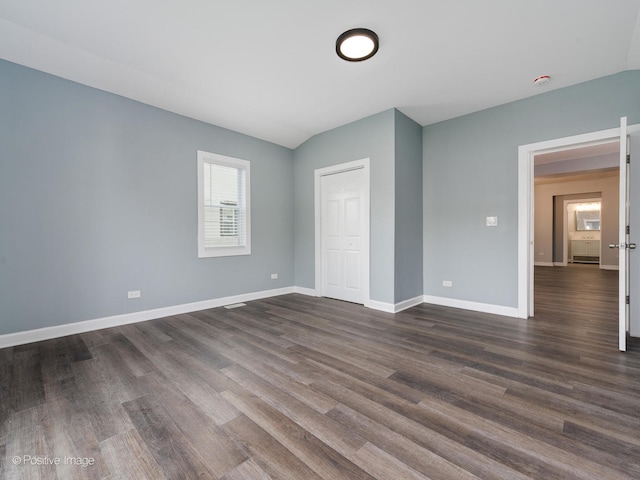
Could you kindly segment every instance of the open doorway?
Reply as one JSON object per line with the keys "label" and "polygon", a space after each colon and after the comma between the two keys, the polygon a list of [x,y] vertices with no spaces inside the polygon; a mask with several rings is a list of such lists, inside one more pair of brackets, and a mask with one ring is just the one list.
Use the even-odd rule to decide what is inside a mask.
{"label": "open doorway", "polygon": [[631,235],[634,225],[640,224],[640,215],[629,206],[633,204],[640,204],[640,200],[633,199],[635,189],[629,186],[639,184],[638,176],[640,172],[630,168],[632,152],[640,152],[640,124],[627,125],[627,117],[621,117],[619,128],[605,130],[518,146],[518,318],[528,318],[534,316],[534,232],[534,159],[536,155],[572,150],[576,148],[596,146],[613,142],[619,140],[619,205],[618,237],[616,243],[609,243],[607,247],[618,254],[618,346],[620,351],[626,351],[627,337],[640,337],[640,302],[634,302],[632,298],[637,291],[631,287],[639,282],[640,257],[632,255],[637,246]]}
{"label": "open doorway", "polygon": [[534,266],[563,267],[573,264],[596,264],[602,269],[614,270],[618,268],[617,251],[606,248],[608,244],[617,242],[619,197],[619,142],[615,141],[595,145],[581,146],[554,152],[534,155],[534,188],[533,192],[534,212]]}
{"label": "open doorway", "polygon": [[[534,211],[547,208],[551,218],[552,200],[535,205],[534,187],[535,173],[548,178],[560,178],[588,171],[587,160],[597,155],[585,155],[589,150],[605,144],[611,144],[622,137],[620,128],[612,129],[550,140],[519,146],[518,151],[518,315],[521,319],[535,316],[534,301],[534,262],[541,261],[540,257],[547,257],[549,262],[553,261],[551,235],[547,236],[547,248],[543,250],[536,249],[543,244],[540,240],[540,232],[534,229]],[[608,242],[609,238],[603,238],[602,243]],[[615,148],[611,145],[601,148]],[[538,157],[537,167],[534,160]],[[600,166],[592,170],[604,168]]]}
{"label": "open doorway", "polygon": [[598,312],[611,312],[617,308],[618,272],[618,251],[608,248],[608,244],[617,242],[619,215],[619,141],[597,144],[534,155],[534,187],[533,192],[534,214],[533,230],[534,274],[534,307],[537,317],[561,317],[576,333],[588,329],[614,342],[617,334],[617,315],[598,315]]}

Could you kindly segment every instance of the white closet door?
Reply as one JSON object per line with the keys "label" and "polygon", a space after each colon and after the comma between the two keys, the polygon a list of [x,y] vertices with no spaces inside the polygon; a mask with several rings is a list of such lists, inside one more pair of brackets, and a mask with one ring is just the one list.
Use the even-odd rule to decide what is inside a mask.
{"label": "white closet door", "polygon": [[322,216],[322,296],[364,304],[363,278],[363,259],[362,248],[364,224],[364,213],[363,190],[364,175],[363,168],[324,176],[321,178]]}

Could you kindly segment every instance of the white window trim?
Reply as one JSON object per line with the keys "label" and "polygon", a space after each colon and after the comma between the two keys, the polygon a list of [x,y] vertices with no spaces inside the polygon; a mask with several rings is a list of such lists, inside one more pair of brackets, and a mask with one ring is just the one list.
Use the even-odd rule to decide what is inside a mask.
{"label": "white window trim", "polygon": [[[249,161],[198,150],[197,153],[197,192],[198,196],[197,200],[198,204],[198,257],[203,258],[229,256],[246,255],[251,254],[251,217],[250,212],[251,208],[250,195],[250,163]],[[204,237],[204,163],[209,163],[243,169],[246,173],[246,216],[246,244],[243,246],[205,246]]]}

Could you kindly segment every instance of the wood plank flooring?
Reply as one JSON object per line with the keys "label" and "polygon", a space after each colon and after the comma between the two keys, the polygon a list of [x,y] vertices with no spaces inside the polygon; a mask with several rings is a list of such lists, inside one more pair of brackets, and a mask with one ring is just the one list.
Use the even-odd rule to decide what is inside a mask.
{"label": "wood plank flooring", "polygon": [[527,321],[422,304],[394,316],[343,302],[293,294],[254,302],[233,310],[220,308],[0,350],[0,478],[89,479],[381,479],[640,479],[640,346],[633,340],[628,353],[617,352],[617,273],[586,266],[538,269],[536,273],[536,317]]}

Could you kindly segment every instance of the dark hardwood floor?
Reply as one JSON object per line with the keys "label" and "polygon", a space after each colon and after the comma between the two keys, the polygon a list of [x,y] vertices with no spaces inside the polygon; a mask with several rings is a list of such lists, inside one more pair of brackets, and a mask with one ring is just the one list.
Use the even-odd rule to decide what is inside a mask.
{"label": "dark hardwood floor", "polygon": [[640,479],[640,348],[634,342],[627,353],[617,352],[617,273],[577,266],[565,268],[539,268],[536,272],[536,317],[527,321],[422,304],[394,316],[335,300],[289,295],[251,302],[237,310],[220,308],[0,350],[0,478],[188,479],[422,479]]}

